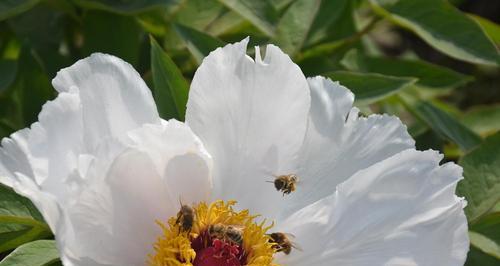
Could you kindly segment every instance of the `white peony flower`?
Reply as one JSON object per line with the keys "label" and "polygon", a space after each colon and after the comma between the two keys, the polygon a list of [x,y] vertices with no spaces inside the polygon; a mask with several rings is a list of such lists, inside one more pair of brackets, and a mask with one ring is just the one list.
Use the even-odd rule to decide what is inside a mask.
{"label": "white peony flower", "polygon": [[[417,151],[405,127],[397,118],[383,115],[359,117],[357,109],[352,107],[354,95],[343,86],[322,77],[306,79],[299,68],[277,47],[269,45],[263,60],[257,47],[255,60],[246,55],[248,39],[215,50],[203,61],[192,82],[186,114],[186,124],[173,120],[167,122],[159,118],[151,93],[134,69],[120,59],[97,53],[61,71],[53,81],[59,97],[44,106],[37,123],[3,140],[0,152],[0,181],[31,199],[40,210],[55,235],[64,266],[193,265],[197,266],[334,265],[419,265],[432,266],[463,265],[469,245],[466,219],[463,212],[464,201],[455,195],[456,184],[462,177],[462,168],[452,163],[438,165],[443,156],[433,151]],[[280,242],[283,235],[291,242]]]}

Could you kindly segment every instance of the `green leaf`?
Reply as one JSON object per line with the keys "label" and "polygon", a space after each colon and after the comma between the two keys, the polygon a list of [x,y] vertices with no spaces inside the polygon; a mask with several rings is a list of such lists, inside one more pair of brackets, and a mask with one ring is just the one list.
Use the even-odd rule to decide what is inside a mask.
{"label": "green leaf", "polygon": [[[221,38],[224,38],[224,41],[229,43],[234,42],[238,42],[248,37],[249,37],[249,46],[252,47],[265,44],[270,42],[270,38],[249,22],[243,19],[239,24],[234,25],[234,27],[226,30],[221,36]],[[235,12],[231,12],[230,14]]]}
{"label": "green leaf", "polygon": [[263,32],[269,36],[273,36],[275,31],[274,26],[278,21],[278,12],[272,4],[267,0],[256,1],[254,0],[218,0],[222,3],[248,20]]}
{"label": "green leaf", "polygon": [[216,0],[188,0],[190,1],[185,1],[175,13],[175,22],[201,31],[205,30],[206,28],[214,22],[214,20],[228,11],[221,3]]}
{"label": "green leaf", "polygon": [[30,200],[17,194],[10,188],[4,185],[0,184],[0,216],[7,220],[6,216],[7,217],[13,217],[31,219],[43,223],[43,219],[41,215],[38,211],[36,207],[32,204]]}
{"label": "green leaf", "polygon": [[[361,49],[361,38],[372,30],[376,24],[377,20],[373,20],[363,27],[363,29],[358,30],[356,24],[356,19],[354,15],[354,1],[350,1],[343,7],[341,2],[339,6],[329,7],[331,9],[344,8],[334,13],[329,13],[328,10],[324,11],[321,6],[316,19],[322,16],[337,16],[329,27],[324,24],[324,28],[316,28],[319,26],[313,24],[310,35],[307,39],[301,52],[298,57],[299,61],[308,61],[317,59],[322,60],[327,56],[335,65],[339,65],[335,69],[340,68],[340,61],[346,52],[355,47]],[[322,5],[329,5],[334,3],[327,3],[323,1]]]}
{"label": "green leaf", "polygon": [[[204,32],[205,32],[213,36],[218,36],[223,34],[230,33],[235,29],[244,25],[248,22],[242,17],[238,14],[230,10],[222,15],[221,15],[209,24]],[[252,33],[252,37],[254,36]]]}
{"label": "green leaf", "polygon": [[302,47],[310,30],[320,6],[321,2],[320,0],[297,0],[288,8],[282,17],[277,27],[275,42],[283,50],[292,56],[299,51]]}
{"label": "green leaf", "polygon": [[490,256],[484,253],[480,250],[473,246],[471,246],[470,249],[469,253],[467,255],[467,260],[465,264],[465,266],[496,266],[500,265],[500,259]]}
{"label": "green leaf", "polygon": [[339,81],[341,85],[345,86],[352,91],[355,95],[356,100],[364,104],[372,103],[389,96],[410,85],[415,83],[417,79],[409,78],[403,78],[371,73],[362,73],[342,71],[326,73],[325,75],[335,81]]}
{"label": "green leaf", "polygon": [[458,163],[464,168],[464,175],[465,179],[458,184],[458,194],[465,197],[468,202],[465,212],[470,222],[474,222],[484,215],[500,201],[500,152],[500,132],[487,138],[480,146],[464,156]]}
{"label": "green leaf", "polygon": [[500,200],[491,210],[492,213],[500,213]]}
{"label": "green leaf", "polygon": [[414,32],[436,49],[454,58],[477,64],[496,65],[500,64],[500,58],[496,48],[477,23],[444,0],[369,0],[376,12],[388,18],[397,24]]}
{"label": "green leaf", "polygon": [[481,138],[472,131],[466,127],[453,117],[446,112],[432,104],[425,102],[418,102],[415,107],[410,109],[415,115],[423,121],[437,133],[459,145],[460,148],[465,151],[469,150],[481,143]]}
{"label": "green leaf", "polygon": [[219,47],[226,45],[223,41],[204,33],[188,27],[179,24],[175,24],[174,27],[177,32],[185,42],[188,49],[199,64],[201,64],[202,60],[212,51]]}
{"label": "green leaf", "polygon": [[38,240],[23,245],[19,247],[6,257],[0,262],[0,266],[50,266],[59,261],[59,254],[54,240]]}
{"label": "green leaf", "polygon": [[277,10],[281,10],[293,2],[295,0],[270,0],[270,2],[274,5]]}
{"label": "green leaf", "polygon": [[165,25],[170,18],[170,14],[163,9],[156,9],[136,15],[135,18],[138,24],[148,33],[153,34],[156,36],[165,36],[167,29],[168,25]]}
{"label": "green leaf", "polygon": [[14,85],[13,94],[15,93],[14,100],[17,101],[21,120],[23,125],[30,125],[38,120],[38,115],[41,110],[41,106],[49,100],[53,98],[55,93],[48,78],[46,73],[44,72],[33,54],[32,49],[26,46],[22,50],[20,57],[18,61],[19,67],[19,73]]}
{"label": "green leaf", "polygon": [[8,137],[10,134],[16,131],[14,127],[12,127],[8,121],[5,121],[5,119],[0,119],[0,139],[3,139],[4,137]]}
{"label": "green leaf", "polygon": [[45,4],[46,3],[52,8],[59,11],[63,12],[69,17],[78,21],[79,21],[80,17],[78,13],[77,7],[71,2],[73,1],[61,0],[44,0]]}
{"label": "green leaf", "polygon": [[500,246],[492,240],[485,236],[481,234],[471,231],[469,231],[469,235],[471,244],[483,252],[498,259],[500,259]]}
{"label": "green leaf", "polygon": [[151,0],[131,1],[127,1],[119,0],[121,1],[111,0],[72,0],[77,4],[83,7],[91,9],[97,9],[104,10],[117,13],[128,14],[133,14],[146,11],[158,7],[173,6],[177,5],[182,1],[178,0]]}
{"label": "green leaf", "polygon": [[151,64],[154,86],[154,94],[160,115],[163,119],[175,118],[181,121],[184,121],[185,111],[187,102],[189,86],[180,71],[172,60],[163,50],[153,38],[151,38]]}
{"label": "green leaf", "polygon": [[51,232],[48,226],[44,222],[42,217],[33,204],[27,199],[15,193],[12,189],[0,184],[0,253],[36,239],[46,237],[51,235]]}
{"label": "green leaf", "polygon": [[14,82],[17,72],[17,62],[13,60],[4,60],[0,59],[0,93],[5,90]]}
{"label": "green leaf", "polygon": [[7,21],[9,25],[15,33],[18,38],[23,41],[23,46],[29,46],[34,57],[45,73],[50,77],[54,77],[61,68],[69,65],[71,60],[59,53],[59,49],[64,38],[65,28],[55,26],[66,22],[65,17],[65,13],[50,6],[47,2],[43,1],[28,11]]}
{"label": "green leaf", "polygon": [[0,1],[0,21],[4,20],[8,18],[19,14],[24,12],[28,10],[37,4],[40,0],[10,0],[6,1]]}
{"label": "green leaf", "polygon": [[428,129],[419,135],[419,136],[415,137],[415,141],[416,149],[419,150],[425,150],[430,149],[439,150],[443,150],[444,146],[444,142],[442,138],[435,132],[429,129]]}
{"label": "green leaf", "polygon": [[11,88],[3,94],[0,94],[0,138],[6,137],[14,132],[19,129],[24,127],[24,123],[22,118],[21,109],[17,102],[14,99],[14,95],[12,92],[18,88],[17,81]]}
{"label": "green leaf", "polygon": [[374,57],[365,56],[360,54],[355,50],[349,51],[341,62],[344,67],[350,70],[357,71],[378,73],[386,75],[405,77],[413,77],[418,78],[416,85],[418,86],[437,89],[442,88],[455,88],[463,85],[472,80],[472,77],[465,75],[444,67],[419,60],[411,60],[390,58]]}
{"label": "green leaf", "polygon": [[497,46],[500,46],[500,25],[497,24],[485,18],[476,15],[470,14],[468,15],[475,20],[482,27],[485,32]]}
{"label": "green leaf", "polygon": [[142,35],[141,28],[133,18],[125,16],[99,11],[91,11],[86,14],[83,21],[84,44],[82,50],[85,57],[95,52],[101,52],[111,54],[121,58],[132,65],[136,65],[138,61],[140,42]]}
{"label": "green leaf", "polygon": [[500,244],[500,212],[492,212],[484,216],[479,220],[475,223],[471,224],[470,229],[475,232],[479,233],[486,236],[497,243],[498,244]]}
{"label": "green leaf", "polygon": [[500,131],[500,105],[484,105],[482,106],[476,106],[469,110],[461,117],[461,121],[468,127],[475,131],[477,133],[483,135],[488,135],[495,132]]}
{"label": "green leaf", "polygon": [[352,18],[352,11],[349,0],[323,0],[311,26],[308,36],[305,42],[307,46],[320,42],[337,40],[346,37],[351,34],[356,30]]}

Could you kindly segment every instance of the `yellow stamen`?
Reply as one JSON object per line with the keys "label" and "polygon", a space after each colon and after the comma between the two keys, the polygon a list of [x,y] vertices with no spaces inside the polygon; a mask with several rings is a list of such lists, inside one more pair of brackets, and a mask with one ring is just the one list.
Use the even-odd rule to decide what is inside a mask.
{"label": "yellow stamen", "polygon": [[236,211],[233,208],[237,201],[230,201],[226,202],[219,200],[209,205],[203,202],[193,207],[195,218],[192,229],[188,232],[180,230],[179,226],[176,222],[177,218],[172,216],[169,220],[167,224],[157,221],[163,231],[163,235],[159,237],[154,245],[154,255],[150,255],[148,264],[154,266],[175,266],[179,265],[188,266],[192,266],[196,256],[196,251],[190,243],[201,234],[206,233],[210,225],[220,224],[238,226],[242,227],[243,245],[243,249],[246,253],[246,265],[253,266],[278,266],[272,262],[276,251],[270,242],[266,233],[274,224],[266,226],[265,220],[258,224],[254,222],[257,216],[251,216],[248,210]]}

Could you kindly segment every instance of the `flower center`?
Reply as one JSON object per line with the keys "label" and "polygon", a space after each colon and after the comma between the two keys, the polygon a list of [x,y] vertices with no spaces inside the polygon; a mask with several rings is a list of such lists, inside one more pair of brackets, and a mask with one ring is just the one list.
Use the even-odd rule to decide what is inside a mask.
{"label": "flower center", "polygon": [[266,221],[259,223],[254,222],[257,216],[251,216],[248,210],[236,212],[232,209],[236,201],[216,201],[209,205],[203,202],[193,207],[182,205],[177,217],[171,217],[166,224],[157,221],[163,231],[163,235],[159,237],[154,245],[154,255],[150,255],[148,264],[155,266],[172,266],[176,265],[191,266],[239,266],[243,265],[264,266],[277,265],[272,263],[274,254],[279,251],[271,236],[265,233],[274,225],[265,226]]}

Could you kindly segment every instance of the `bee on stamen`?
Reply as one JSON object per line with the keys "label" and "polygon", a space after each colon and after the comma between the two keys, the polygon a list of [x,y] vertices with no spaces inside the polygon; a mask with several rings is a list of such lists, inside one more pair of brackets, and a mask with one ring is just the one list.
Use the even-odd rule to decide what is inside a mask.
{"label": "bee on stamen", "polygon": [[283,194],[283,196],[295,191],[296,189],[296,185],[298,181],[298,176],[294,174],[290,174],[288,175],[282,175],[278,176],[274,175],[275,179],[274,181],[267,181],[265,182],[273,183],[277,191],[281,191]]}
{"label": "bee on stamen", "polygon": [[195,213],[194,212],[193,208],[187,205],[183,205],[181,202],[181,207],[178,213],[177,214],[176,224],[179,225],[179,234],[182,230],[182,232],[190,232],[193,226]]}
{"label": "bee on stamen", "polygon": [[294,236],[290,234],[286,233],[279,232],[268,234],[269,238],[270,236],[270,243],[274,244],[273,248],[278,252],[282,252],[288,255],[291,253],[292,249],[302,250],[302,249],[298,247],[295,243],[290,240],[290,238],[294,238]]}
{"label": "bee on stamen", "polygon": [[208,228],[208,232],[209,234],[212,239],[217,239],[221,240],[235,244],[239,246],[242,246],[243,240],[243,228],[242,226],[232,225],[225,225],[218,223],[219,224],[214,224],[209,226]]}

